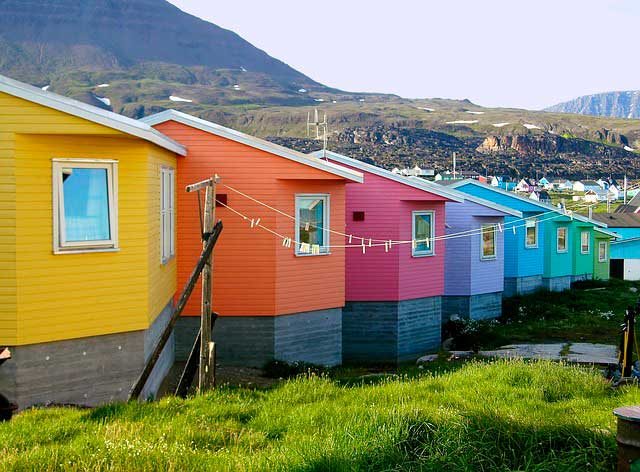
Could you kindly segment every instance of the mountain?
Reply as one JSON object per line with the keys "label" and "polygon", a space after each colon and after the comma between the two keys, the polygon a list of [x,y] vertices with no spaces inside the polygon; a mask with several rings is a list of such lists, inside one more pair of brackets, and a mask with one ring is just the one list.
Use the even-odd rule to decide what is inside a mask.
{"label": "mountain", "polygon": [[545,111],[601,116],[635,119],[640,118],[640,91],[626,91],[608,92],[578,97],[578,98],[549,107]]}
{"label": "mountain", "polygon": [[640,177],[640,160],[634,150],[640,148],[640,121],[612,118],[498,108],[483,108],[467,100],[427,99],[413,100],[387,94],[348,92],[325,86],[257,48],[234,33],[186,13],[163,0],[0,0],[0,73],[137,119],[171,107],[302,150],[318,149],[318,142],[307,137],[307,115],[316,108],[328,115],[330,126],[329,146],[336,150],[388,167],[418,165],[443,170],[449,168],[452,151],[457,153],[459,168],[492,174],[564,176],[569,178],[596,177],[610,173]]}

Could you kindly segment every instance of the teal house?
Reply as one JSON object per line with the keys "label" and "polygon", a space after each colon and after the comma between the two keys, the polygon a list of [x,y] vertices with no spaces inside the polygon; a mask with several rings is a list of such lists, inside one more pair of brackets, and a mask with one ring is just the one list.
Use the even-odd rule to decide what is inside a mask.
{"label": "teal house", "polygon": [[[595,242],[594,227],[606,227],[606,224],[594,221],[577,214],[567,214],[562,210],[551,205],[535,201],[517,194],[471,180],[465,180],[451,183],[452,188],[522,212],[524,218],[504,217],[504,245],[505,257],[504,278],[504,296],[511,296],[529,293],[542,289],[560,291],[568,289],[573,281],[592,278],[594,271],[594,248]],[[588,241],[588,246],[579,244]]]}

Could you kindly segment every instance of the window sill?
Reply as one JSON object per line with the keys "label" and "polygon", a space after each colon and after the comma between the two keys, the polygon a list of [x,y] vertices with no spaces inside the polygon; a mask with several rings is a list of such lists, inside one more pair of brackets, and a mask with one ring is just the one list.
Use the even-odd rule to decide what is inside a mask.
{"label": "window sill", "polygon": [[497,256],[488,256],[486,257],[482,257],[479,259],[483,262],[495,261],[497,260]]}
{"label": "window sill", "polygon": [[174,258],[175,260],[175,255],[173,255],[165,259],[161,259],[161,266],[165,266],[169,264]]}
{"label": "window sill", "polygon": [[538,248],[537,244],[536,246],[525,246],[525,249],[538,249]]}
{"label": "window sill", "polygon": [[435,256],[435,254],[434,253],[431,253],[427,254],[412,254],[412,257],[416,258],[429,257]]}
{"label": "window sill", "polygon": [[324,256],[330,255],[333,253],[329,252],[322,252],[318,254],[304,253],[295,253],[296,257],[306,257],[313,256],[311,257]]}
{"label": "window sill", "polygon": [[108,253],[119,252],[121,248],[115,247],[117,248],[94,248],[78,249],[58,250],[54,250],[53,253],[55,255],[80,254],[95,253]]}

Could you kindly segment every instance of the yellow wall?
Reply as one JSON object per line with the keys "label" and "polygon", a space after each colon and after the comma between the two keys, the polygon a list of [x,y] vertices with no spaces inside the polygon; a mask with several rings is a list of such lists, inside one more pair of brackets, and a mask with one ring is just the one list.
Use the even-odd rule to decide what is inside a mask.
{"label": "yellow wall", "polygon": [[[19,99],[0,94],[0,134],[6,128],[17,132],[15,139],[16,235],[17,239],[15,284],[17,288],[17,338],[12,342],[0,332],[0,344],[26,344],[145,329],[175,292],[175,263],[160,267],[159,244],[159,161],[176,162],[172,154],[144,141],[96,124]],[[54,255],[52,249],[52,158],[118,159],[118,230],[119,252]],[[11,188],[0,187],[0,202],[11,193]],[[10,299],[1,292],[0,307],[10,304]],[[11,229],[2,220],[0,228],[1,234]],[[0,253],[0,264],[5,261]]]}
{"label": "yellow wall", "polygon": [[17,336],[16,274],[15,253],[16,232],[15,223],[15,183],[14,160],[14,143],[13,134],[8,132],[0,121],[0,344],[15,344]]}

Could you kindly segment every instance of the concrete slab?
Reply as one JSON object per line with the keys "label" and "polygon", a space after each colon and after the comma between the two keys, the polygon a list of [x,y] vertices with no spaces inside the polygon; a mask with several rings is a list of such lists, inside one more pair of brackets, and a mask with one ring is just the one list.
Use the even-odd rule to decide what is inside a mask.
{"label": "concrete slab", "polygon": [[560,360],[562,359],[561,352],[565,346],[565,343],[555,343],[551,344],[515,344],[503,346],[496,350],[484,351],[480,351],[479,355],[487,357],[516,358],[533,359],[541,359]]}
{"label": "concrete slab", "polygon": [[618,360],[618,350],[617,346],[612,345],[585,343],[572,343],[569,347],[569,352],[564,359],[568,362],[586,364],[593,364],[602,365],[617,364]]}

